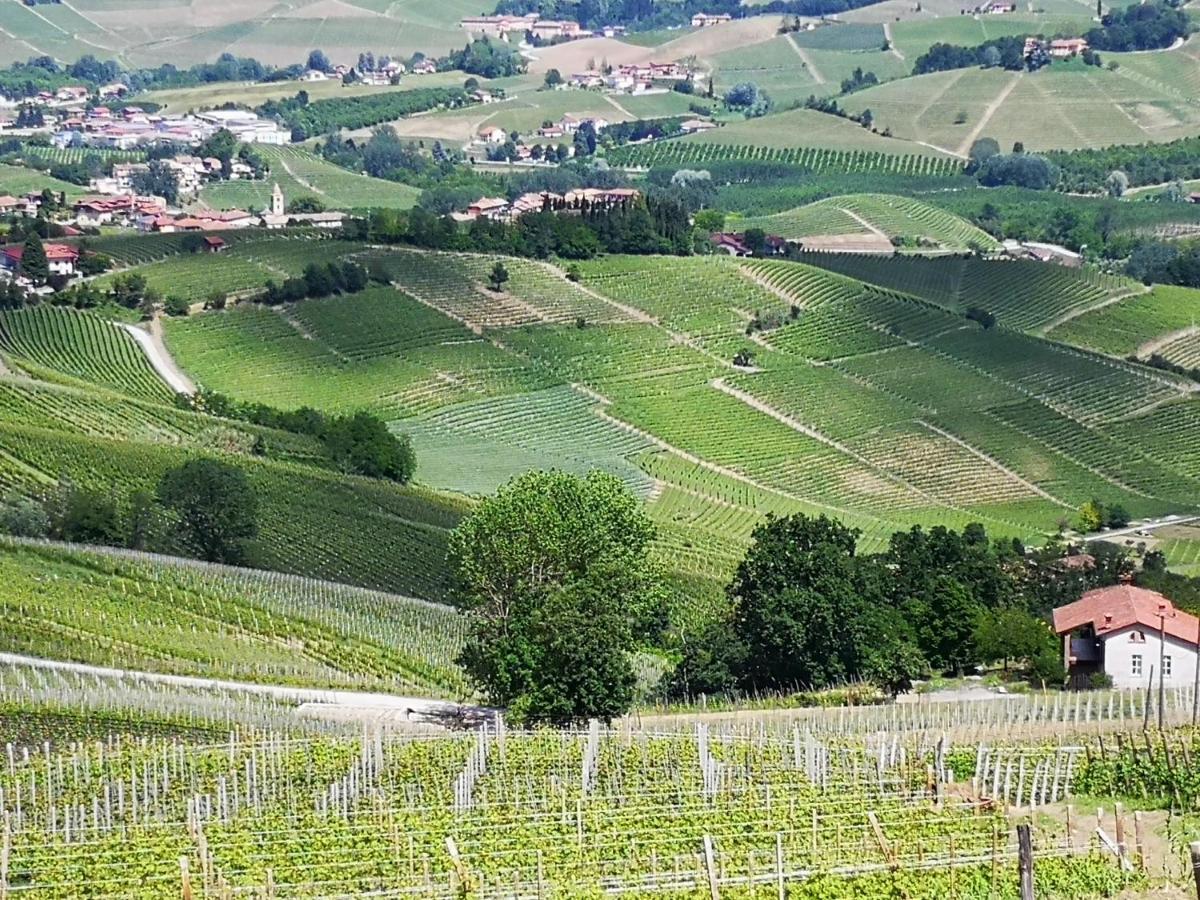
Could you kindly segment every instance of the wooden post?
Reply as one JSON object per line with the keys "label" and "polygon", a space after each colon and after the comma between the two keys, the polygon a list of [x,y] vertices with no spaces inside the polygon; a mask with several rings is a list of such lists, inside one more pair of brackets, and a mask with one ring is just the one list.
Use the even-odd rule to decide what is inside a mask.
{"label": "wooden post", "polygon": [[458,878],[459,886],[460,891],[466,892],[468,889],[466,868],[462,861],[455,839],[451,836],[447,836],[445,840],[446,849]]}
{"label": "wooden post", "polygon": [[1138,860],[1138,867],[1140,871],[1145,872],[1146,866],[1144,836],[1144,827],[1142,815],[1141,811],[1134,811],[1135,853]]}
{"label": "wooden post", "polygon": [[9,892],[9,871],[12,841],[11,822],[6,812],[3,821],[3,833],[0,842],[0,900],[7,900]]}
{"label": "wooden post", "polygon": [[276,895],[273,873],[273,869],[269,867],[265,869],[266,891],[266,897],[272,900]]}
{"label": "wooden post", "polygon": [[704,855],[704,859],[710,890],[711,900],[719,900],[719,892],[714,850],[712,840],[710,836],[706,834],[703,838]]}
{"label": "wooden post", "polygon": [[879,845],[883,853],[889,864],[895,867],[897,863],[896,853],[887,840],[877,817],[874,812],[869,810],[866,815]]}
{"label": "wooden post", "polygon": [[1033,852],[1031,826],[1026,823],[1017,825],[1019,857],[1019,871],[1021,900],[1034,900],[1035,895],[1034,890]]}
{"label": "wooden post", "polygon": [[1123,805],[1119,802],[1115,804],[1115,836],[1119,855],[1123,861],[1127,861],[1128,854],[1125,837],[1125,831],[1123,815]]}
{"label": "wooden post", "polygon": [[[179,863],[181,875],[181,895],[184,900],[193,900],[193,896],[190,877],[188,856],[179,856]],[[6,888],[0,885],[0,896],[6,896]]]}
{"label": "wooden post", "polygon": [[1197,897],[1200,898],[1200,841],[1190,843],[1189,848],[1194,880],[1197,892]]}
{"label": "wooden post", "polygon": [[1074,823],[1074,813],[1073,804],[1066,804],[1066,846],[1069,853],[1073,853],[1074,849],[1073,829]]}

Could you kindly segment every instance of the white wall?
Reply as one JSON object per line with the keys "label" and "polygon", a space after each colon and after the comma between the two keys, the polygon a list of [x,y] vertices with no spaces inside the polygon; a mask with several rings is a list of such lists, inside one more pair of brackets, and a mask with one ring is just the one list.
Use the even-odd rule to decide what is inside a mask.
{"label": "white wall", "polygon": [[[1160,646],[1159,632],[1156,628],[1136,626],[1104,637],[1105,651],[1105,671],[1111,676],[1115,687],[1144,689],[1148,683],[1150,667],[1154,666],[1154,689],[1159,687]],[[1194,682],[1196,667],[1196,654],[1194,645],[1178,640],[1167,634],[1164,652],[1171,660],[1171,673],[1165,677],[1165,687],[1191,687]],[[1141,656],[1141,675],[1133,675],[1133,658],[1136,654]],[[1145,634],[1145,641],[1135,641],[1130,638],[1137,633]]]}

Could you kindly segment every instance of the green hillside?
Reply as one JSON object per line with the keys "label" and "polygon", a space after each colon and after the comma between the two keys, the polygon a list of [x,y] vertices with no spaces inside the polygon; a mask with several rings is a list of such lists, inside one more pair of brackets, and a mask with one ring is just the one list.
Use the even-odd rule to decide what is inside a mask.
{"label": "green hillside", "polygon": [[0,636],[0,651],[142,671],[321,686],[359,687],[407,692],[457,692],[462,678],[453,661],[462,639],[462,620],[454,610],[400,597],[328,583],[138,554],[70,552],[50,547],[26,547],[5,543],[0,558],[0,574],[7,588],[1,603],[6,624]]}
{"label": "green hillside", "polygon": [[914,199],[880,194],[857,194],[834,197],[774,215],[737,220],[737,229],[759,228],[770,234],[796,239],[818,235],[883,233],[897,245],[922,250],[950,250],[995,249],[999,246],[995,239],[965,220]]}

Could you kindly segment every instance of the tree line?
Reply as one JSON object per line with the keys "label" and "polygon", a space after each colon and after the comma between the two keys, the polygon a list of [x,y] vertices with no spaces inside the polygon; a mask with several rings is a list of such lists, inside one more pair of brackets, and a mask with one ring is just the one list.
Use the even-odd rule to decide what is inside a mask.
{"label": "tree line", "polygon": [[[365,410],[346,415],[330,415],[310,407],[284,411],[261,403],[239,401],[217,392],[201,389],[192,395],[178,394],[176,400],[178,406],[222,418],[242,421],[267,428],[315,438],[325,451],[330,461],[343,472],[405,484],[411,481],[416,469],[416,457],[408,436],[391,432],[383,420]],[[255,452],[261,455],[266,452],[266,439],[260,434],[255,443]]]}
{"label": "tree line", "polygon": [[640,30],[646,30],[690,25],[692,16],[698,13],[725,14],[737,19],[753,15],[827,16],[868,5],[876,0],[770,0],[762,4],[746,5],[739,0],[500,0],[495,9],[496,14],[522,15],[535,12],[548,19],[574,19],[585,27],[593,29],[608,25],[621,25]]}
{"label": "tree line", "polygon": [[316,100],[311,102],[306,91],[301,90],[293,97],[281,100],[269,100],[255,109],[262,116],[281,120],[292,130],[294,141],[343,129],[351,130],[373,126],[411,114],[443,106],[455,107],[466,105],[471,101],[465,91],[459,88],[431,87],[403,91]]}

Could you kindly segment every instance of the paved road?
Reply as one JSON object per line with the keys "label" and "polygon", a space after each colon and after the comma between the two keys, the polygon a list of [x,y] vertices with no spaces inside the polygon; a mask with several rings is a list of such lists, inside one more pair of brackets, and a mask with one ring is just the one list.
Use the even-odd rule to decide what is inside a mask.
{"label": "paved road", "polygon": [[1200,516],[1170,516],[1152,520],[1120,529],[1086,534],[1081,537],[1085,540],[1101,540],[1134,534],[1140,531],[1153,531],[1157,529],[1200,521]]}
{"label": "paved road", "polygon": [[141,348],[154,370],[176,393],[195,394],[195,386],[174,361],[167,350],[163,340],[161,325],[156,318],[151,324],[149,332],[135,325],[129,324],[120,324],[121,328],[131,335]]}

